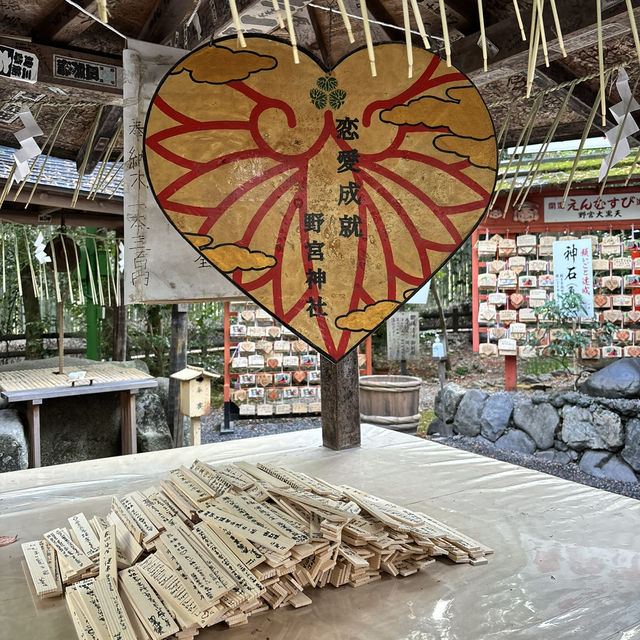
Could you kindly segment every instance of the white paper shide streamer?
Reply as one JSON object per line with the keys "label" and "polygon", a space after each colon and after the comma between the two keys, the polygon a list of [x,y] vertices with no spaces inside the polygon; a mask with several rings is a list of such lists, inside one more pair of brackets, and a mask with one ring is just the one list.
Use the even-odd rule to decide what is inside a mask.
{"label": "white paper shide streamer", "polygon": [[33,244],[35,249],[34,256],[40,264],[45,264],[51,262],[51,256],[47,255],[45,249],[46,245],[44,241],[43,235],[40,231],[37,237]]}
{"label": "white paper shide streamer", "polygon": [[628,75],[624,69],[620,69],[616,82],[617,91],[623,100],[612,106],[610,110],[618,125],[607,131],[605,135],[612,148],[611,152],[603,159],[599,174],[599,182],[603,181],[611,168],[630,153],[630,147],[627,138],[640,130],[635,120],[630,113],[640,108],[633,96],[630,88]]}
{"label": "white paper shide streamer", "polygon": [[37,158],[41,153],[41,149],[35,141],[34,137],[43,135],[42,131],[39,127],[29,109],[25,109],[18,114],[22,121],[24,128],[14,134],[21,146],[19,150],[14,153],[15,167],[11,182],[20,182],[25,179],[30,170],[29,163],[32,159]]}
{"label": "white paper shide streamer", "polygon": [[125,267],[125,247],[123,241],[120,241],[118,245],[118,266],[120,273],[124,273]]}

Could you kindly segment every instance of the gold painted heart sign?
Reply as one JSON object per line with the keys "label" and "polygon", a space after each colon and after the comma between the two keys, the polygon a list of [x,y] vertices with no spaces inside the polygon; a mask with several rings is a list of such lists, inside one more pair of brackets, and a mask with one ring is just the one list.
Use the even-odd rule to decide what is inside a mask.
{"label": "gold painted heart sign", "polygon": [[145,127],[145,161],[150,185],[165,215],[189,244],[256,302],[331,360],[336,362],[386,319],[454,253],[482,218],[495,185],[497,157],[495,134],[491,118],[476,88],[466,76],[426,50],[413,49],[413,78],[406,78],[406,45],[393,43],[376,46],[377,77],[370,77],[367,49],[355,51],[329,72],[310,55],[300,50],[300,64],[294,64],[290,44],[264,36],[247,36],[244,50],[232,37],[201,47],[179,61],[163,79],[151,103]]}

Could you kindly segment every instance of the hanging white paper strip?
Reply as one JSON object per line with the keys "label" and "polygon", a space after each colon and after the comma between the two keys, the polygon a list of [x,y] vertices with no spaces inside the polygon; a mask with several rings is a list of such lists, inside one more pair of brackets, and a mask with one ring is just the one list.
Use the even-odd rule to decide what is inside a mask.
{"label": "hanging white paper strip", "polygon": [[14,134],[21,146],[19,150],[14,153],[15,166],[15,170],[12,177],[12,182],[21,182],[28,174],[30,169],[29,165],[29,161],[39,156],[41,152],[40,148],[33,138],[44,134],[39,127],[29,109],[25,109],[18,114],[22,121],[24,128]]}
{"label": "hanging white paper strip", "polygon": [[51,262],[51,256],[47,255],[45,250],[46,246],[44,240],[43,235],[40,231],[37,237],[33,244],[34,244],[35,250],[34,255],[36,259],[41,264],[43,264]]}
{"label": "hanging white paper strip", "polygon": [[630,112],[640,109],[640,106],[633,96],[630,88],[628,75],[623,67],[619,71],[616,83],[616,87],[622,100],[611,107],[610,111],[618,124],[606,132],[606,137],[613,150],[603,159],[599,173],[599,183],[605,178],[611,168],[630,153],[630,147],[627,138],[640,130]]}

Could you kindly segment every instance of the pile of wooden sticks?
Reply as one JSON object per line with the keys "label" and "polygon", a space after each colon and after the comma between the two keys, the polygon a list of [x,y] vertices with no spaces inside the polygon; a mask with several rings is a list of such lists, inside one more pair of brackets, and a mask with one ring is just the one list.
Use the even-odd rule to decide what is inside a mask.
{"label": "pile of wooden sticks", "polygon": [[246,623],[252,614],[288,605],[298,608],[312,603],[304,588],[348,585],[358,587],[381,578],[382,573],[408,576],[441,556],[458,563],[483,564],[492,550],[426,515],[412,511],[349,486],[335,486],[309,475],[268,464],[255,465],[244,462],[214,467],[197,460],[188,469],[184,466],[169,472],[168,479],[148,489],[112,499],[111,511],[105,518],[97,516],[87,519],[82,512],[68,519],[69,525],[44,533],[44,539],[22,545],[26,565],[37,597],[64,596],[79,639],[160,640],[164,638],[194,638],[202,628],[224,622],[231,628]]}

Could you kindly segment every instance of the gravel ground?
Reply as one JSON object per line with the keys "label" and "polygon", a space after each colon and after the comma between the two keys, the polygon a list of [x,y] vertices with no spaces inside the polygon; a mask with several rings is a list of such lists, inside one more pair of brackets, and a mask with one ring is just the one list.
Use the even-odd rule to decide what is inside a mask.
{"label": "gravel ground", "polygon": [[640,483],[626,483],[593,476],[584,472],[574,463],[563,465],[547,461],[534,456],[509,450],[497,449],[483,443],[479,443],[472,438],[459,435],[447,437],[440,437],[436,436],[426,438],[439,443],[524,467],[559,477],[564,479],[636,499],[640,499]]}
{"label": "gravel ground", "polygon": [[[259,419],[244,419],[235,421],[233,433],[220,433],[219,428],[223,420],[223,413],[220,409],[201,419],[201,439],[204,444],[283,433],[317,428],[321,428],[321,419],[317,417],[296,417],[267,420],[263,418]],[[188,433],[188,426],[185,424],[185,433]]]}

